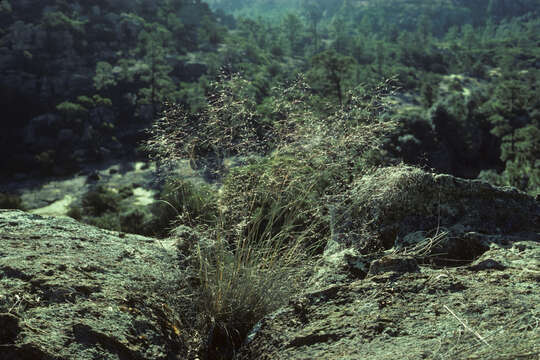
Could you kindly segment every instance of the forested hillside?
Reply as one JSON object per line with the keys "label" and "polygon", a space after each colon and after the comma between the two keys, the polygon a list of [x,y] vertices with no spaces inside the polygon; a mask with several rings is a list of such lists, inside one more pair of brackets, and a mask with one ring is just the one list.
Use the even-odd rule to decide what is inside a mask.
{"label": "forested hillside", "polygon": [[[534,192],[538,187],[538,96],[539,40],[538,1],[407,1],[251,1],[210,1],[217,15],[204,2],[189,0],[84,2],[46,1],[36,6],[30,2],[1,0],[0,56],[1,100],[4,108],[2,146],[15,155],[3,161],[5,170],[23,173],[31,169],[54,173],[65,173],[88,161],[131,152],[141,137],[138,131],[158,114],[165,99],[183,104],[195,111],[203,108],[210,83],[224,72],[238,73],[250,82],[258,110],[263,113],[273,106],[270,89],[304,72],[321,105],[345,106],[350,93],[392,77],[400,88],[397,106],[384,115],[399,120],[399,129],[387,142],[387,155],[466,177],[481,176],[499,184],[509,184]],[[226,11],[250,16],[233,18]]]}
{"label": "forested hillside", "polygon": [[388,155],[445,172],[467,177],[481,177],[501,185],[509,184],[536,193],[539,185],[539,122],[538,70],[540,66],[538,43],[539,39],[538,1],[423,1],[294,1],[211,1],[212,6],[248,16],[239,18],[237,26],[224,41],[236,45],[236,53],[231,53],[233,46],[224,48],[223,56],[232,71],[241,73],[253,82],[261,108],[272,107],[272,99],[267,97],[268,91],[276,82],[285,81],[298,72],[305,73],[311,86],[323,102],[329,101],[336,105],[346,105],[347,92],[378,83],[383,79],[394,78],[400,88],[397,107],[384,115],[399,121],[399,130],[387,142]]}
{"label": "forested hillside", "polygon": [[[30,212],[0,210],[0,240],[7,250],[0,266],[0,326],[0,358],[31,358],[244,359],[343,358],[344,354],[373,359],[397,358],[403,354],[428,359],[534,358],[538,357],[538,307],[531,290],[537,282],[540,207],[540,0],[93,0],[0,0],[0,209],[23,209]],[[109,231],[100,231],[68,219],[52,219],[48,217],[69,217]],[[130,236],[132,232],[157,239]]]}
{"label": "forested hillside", "polygon": [[13,155],[2,159],[2,169],[7,173],[23,173],[39,169],[47,174],[63,174],[71,172],[84,163],[133,152],[140,137],[137,133],[155,117],[164,98],[182,99],[183,83],[196,80],[207,71],[207,65],[199,60],[202,53],[214,51],[226,32],[219,20],[203,2],[190,0],[136,1],[75,1],[49,0],[41,2],[1,0],[0,5],[0,100],[3,111],[0,143],[3,151]]}

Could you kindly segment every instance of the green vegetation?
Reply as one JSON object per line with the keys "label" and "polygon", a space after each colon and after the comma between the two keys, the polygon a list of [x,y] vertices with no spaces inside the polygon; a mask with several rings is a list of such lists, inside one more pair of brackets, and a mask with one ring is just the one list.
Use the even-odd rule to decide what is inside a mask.
{"label": "green vegetation", "polygon": [[374,85],[382,79],[395,77],[401,87],[396,105],[386,113],[401,124],[386,143],[388,154],[396,159],[465,177],[475,177],[490,170],[495,184],[514,186],[534,194],[538,193],[537,179],[538,163],[530,159],[538,158],[537,123],[535,113],[539,105],[537,97],[538,77],[537,59],[539,55],[537,44],[540,27],[538,17],[539,3],[511,4],[501,1],[481,1],[470,3],[411,1],[376,1],[362,2],[340,1],[316,2],[308,1],[274,2],[273,8],[268,1],[211,1],[213,7],[231,11],[239,16],[236,29],[229,36],[234,38],[236,49],[242,49],[247,56],[233,56],[225,62],[231,71],[238,71],[255,86],[255,102],[272,106],[271,88],[283,81],[290,81],[297,72],[306,73],[309,84],[319,98],[318,110],[346,104],[345,94],[361,84]]}
{"label": "green vegetation", "polygon": [[[230,358],[253,324],[295,292],[309,268],[302,266],[316,261],[329,237],[345,242],[368,236],[375,239],[360,250],[369,254],[392,247],[394,239],[390,233],[376,235],[369,223],[361,221],[379,199],[376,194],[365,192],[365,181],[381,181],[381,173],[390,183],[382,183],[389,209],[394,205],[395,188],[412,184],[393,184],[390,173],[412,173],[407,179],[414,182],[415,169],[398,165],[402,161],[468,177],[480,176],[498,185],[513,185],[534,194],[538,193],[538,131],[535,90],[538,84],[538,71],[530,63],[538,54],[537,35],[522,30],[540,26],[536,16],[518,18],[490,18],[480,14],[484,6],[451,5],[446,2],[425,7],[426,2],[369,2],[364,8],[345,1],[331,11],[320,11],[316,2],[298,3],[299,16],[290,13],[270,21],[259,18],[238,18],[235,29],[225,36],[220,51],[223,61],[213,58],[207,76],[197,82],[206,94],[194,112],[190,102],[169,104],[152,129],[148,147],[162,166],[172,168],[179,159],[190,159],[192,165],[220,189],[196,200],[192,216],[179,215],[177,233],[184,234],[185,225],[198,229],[199,240],[179,241],[196,281],[186,296],[195,300],[196,308],[191,310],[193,333],[209,333],[210,341],[200,347],[211,358]],[[402,28],[380,26],[382,22],[399,23],[388,17],[403,13]],[[199,217],[205,201],[211,219]],[[431,15],[438,10],[447,15],[440,20]],[[508,57],[512,45],[521,49]],[[236,167],[225,166],[230,159],[235,159]],[[305,71],[305,79],[294,74]]]}
{"label": "green vegetation", "polygon": [[80,20],[72,18],[60,11],[52,11],[50,12],[45,12],[43,16],[43,22],[47,27],[54,28],[76,32],[80,33],[84,33],[84,27],[88,21],[86,20]]}
{"label": "green vegetation", "polygon": [[[330,108],[326,114],[318,110],[318,99],[301,77],[285,88],[276,89],[272,95],[274,107],[270,109],[264,107],[254,108],[254,100],[242,96],[248,82],[236,75],[211,85],[215,92],[207,98],[205,110],[196,117],[178,106],[170,105],[162,119],[154,125],[148,147],[166,170],[180,158],[189,156],[194,166],[206,173],[209,166],[221,184],[218,191],[208,185],[198,185],[177,181],[173,174],[164,200],[167,220],[176,213],[176,229],[170,234],[177,239],[187,272],[192,271],[195,283],[190,285],[187,294],[196,308],[177,309],[184,324],[194,324],[186,335],[206,333],[210,336],[209,342],[201,345],[200,351],[212,358],[229,359],[254,324],[262,317],[279,306],[300,288],[333,230],[328,210],[334,206],[345,206],[352,199],[341,196],[355,180],[360,178],[382,163],[379,155],[381,142],[395,127],[392,121],[379,121],[376,115],[393,90],[389,82],[366,92],[369,96],[349,95],[348,107]],[[239,165],[232,168],[224,167],[225,158],[237,158]],[[198,230],[196,239],[185,234],[189,228]],[[195,125],[208,131],[192,131]]]}
{"label": "green vegetation", "polygon": [[166,230],[162,224],[158,224],[152,215],[151,209],[133,207],[129,198],[133,193],[131,186],[117,189],[106,188],[102,186],[97,186],[85,193],[81,200],[80,204],[73,204],[70,209],[67,215],[77,220],[105,229],[138,234],[159,236],[164,234]]}
{"label": "green vegetation", "polygon": [[159,202],[155,204],[152,210],[155,216],[156,224],[152,225],[156,229],[170,229],[172,224],[181,224],[202,230],[216,225],[218,220],[217,195],[217,190],[212,186],[204,183],[196,184],[192,182],[171,178],[164,186],[159,196]]}
{"label": "green vegetation", "polygon": [[[58,95],[51,89],[43,110],[60,115],[55,127],[62,128],[64,137],[85,138],[96,153],[112,143],[112,138],[124,129],[139,130],[154,120],[147,145],[154,158],[170,176],[154,208],[136,209],[129,203],[130,189],[93,188],[70,213],[72,217],[113,230],[161,236],[171,235],[177,242],[179,260],[188,278],[183,296],[191,300],[173,309],[185,328],[184,340],[197,339],[201,357],[230,359],[251,327],[262,317],[282,304],[297,291],[329,238],[347,234],[342,241],[371,234],[370,224],[358,222],[379,199],[363,187],[364,182],[390,178],[383,188],[389,210],[395,202],[391,195],[410,184],[393,183],[389,173],[406,173],[413,182],[416,173],[403,163],[469,178],[479,177],[497,185],[510,185],[536,196],[540,193],[539,33],[538,2],[478,1],[382,0],[360,1],[336,0],[320,1],[212,1],[215,11],[197,0],[132,1],[125,9],[114,3],[75,7],[58,0],[33,26],[14,16],[0,42],[18,62],[19,71],[53,77],[85,68],[84,85]],[[192,183],[167,172],[186,159],[209,183]],[[36,148],[38,164],[51,169],[61,151]],[[40,65],[58,57],[55,51],[73,61],[67,71],[56,64],[50,70]],[[389,235],[361,251],[376,252],[392,246]],[[1,1],[0,17],[17,12]],[[42,50],[33,41],[40,33],[48,46]],[[39,84],[46,93],[48,83]]]}
{"label": "green vegetation", "polygon": [[[101,3],[95,6],[54,1],[34,24],[22,21],[18,7],[4,0],[0,3],[7,26],[0,46],[13,48],[12,69],[46,78],[67,72],[82,74],[81,86],[64,92],[55,90],[39,101],[58,106],[42,111],[57,112],[70,121],[74,119],[80,122],[74,133],[74,144],[85,144],[97,157],[112,137],[121,138],[122,129],[137,124],[141,129],[160,112],[165,100],[194,112],[205,112],[205,97],[215,92],[212,84],[220,77],[238,73],[245,79],[243,101],[251,101],[249,117],[254,109],[273,108],[274,88],[293,80],[298,73],[304,73],[315,98],[317,112],[325,113],[348,102],[347,93],[378,84],[382,79],[395,78],[401,88],[395,99],[397,104],[385,113],[401,123],[386,143],[387,155],[399,160],[468,178],[490,171],[496,183],[514,186],[534,194],[538,193],[536,177],[537,164],[530,160],[538,156],[536,143],[538,98],[538,36],[540,29],[538,2],[511,2],[499,0],[481,0],[473,2],[440,1],[435,3],[425,0],[358,1],[340,0],[315,1],[217,0],[208,2],[215,12],[204,3],[184,0],[162,0],[155,2],[137,1],[125,6]],[[94,94],[110,101],[111,116],[119,118],[114,126],[87,126],[103,111],[92,111],[96,106],[80,100]],[[272,115],[260,110],[259,117],[250,123],[272,123]],[[44,146],[34,150],[36,155],[54,150],[53,162],[64,152]],[[51,61],[60,56],[68,60],[64,69]],[[86,132],[101,142],[80,141]],[[232,149],[224,148],[224,153],[214,154],[218,163]],[[42,39],[47,48],[41,49],[33,39]],[[200,138],[207,151],[216,151]],[[196,128],[200,137],[208,128]]]}
{"label": "green vegetation", "polygon": [[[164,237],[169,235],[170,230],[180,223],[196,228],[205,229],[216,225],[218,215],[217,204],[217,191],[213,186],[202,183],[198,184],[171,178],[164,186],[158,197],[158,201],[148,206],[141,206],[133,203],[133,186],[126,186],[119,188],[111,188],[100,185],[96,185],[86,192],[79,201],[72,204],[67,215],[77,220],[105,229],[157,237]],[[14,197],[6,197],[4,203],[8,204],[7,199],[18,199]]]}

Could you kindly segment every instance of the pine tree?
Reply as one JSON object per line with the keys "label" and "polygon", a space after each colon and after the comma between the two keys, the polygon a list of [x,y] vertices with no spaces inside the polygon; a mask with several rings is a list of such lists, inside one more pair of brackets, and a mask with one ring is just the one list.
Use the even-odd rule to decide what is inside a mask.
{"label": "pine tree", "polygon": [[169,75],[173,68],[167,61],[167,54],[171,51],[170,47],[172,42],[171,33],[161,25],[153,24],[146,30],[142,30],[139,35],[139,45],[135,51],[142,55],[143,69],[140,75],[140,79],[147,85],[139,90],[139,103],[151,105],[153,114],[157,113],[160,104],[175,91],[175,86]]}
{"label": "pine tree", "polygon": [[318,0],[302,0],[302,8],[304,12],[305,16],[308,21],[310,25],[313,38],[314,42],[314,50],[317,54],[319,47],[319,36],[317,27],[323,16],[323,8]]}
{"label": "pine tree", "polygon": [[299,40],[302,33],[304,25],[303,24],[299,17],[292,13],[290,13],[283,19],[282,23],[282,27],[286,35],[289,44],[290,50],[292,55],[296,55],[298,52]]}
{"label": "pine tree", "polygon": [[331,90],[338,98],[339,104],[343,106],[343,84],[347,76],[350,76],[352,71],[354,70],[355,61],[352,57],[340,55],[332,49],[323,52],[313,57],[312,62],[315,69],[320,71],[322,80],[328,84]]}

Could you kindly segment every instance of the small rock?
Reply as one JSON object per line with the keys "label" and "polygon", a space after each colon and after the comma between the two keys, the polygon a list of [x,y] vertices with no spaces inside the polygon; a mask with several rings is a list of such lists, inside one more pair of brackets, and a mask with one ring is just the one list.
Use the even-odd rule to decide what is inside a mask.
{"label": "small rock", "polygon": [[491,259],[487,259],[483,260],[478,263],[470,266],[466,269],[473,271],[492,270],[505,270],[507,267],[499,262],[495,260]]}
{"label": "small rock", "polygon": [[378,274],[388,272],[396,272],[400,273],[413,272],[419,272],[420,270],[417,261],[412,257],[400,257],[386,256],[382,258],[372,262],[369,269],[368,276],[372,276]]}

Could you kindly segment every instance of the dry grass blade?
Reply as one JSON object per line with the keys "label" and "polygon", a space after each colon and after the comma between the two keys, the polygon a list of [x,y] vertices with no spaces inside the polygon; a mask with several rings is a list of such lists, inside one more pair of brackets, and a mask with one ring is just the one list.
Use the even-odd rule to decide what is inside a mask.
{"label": "dry grass blade", "polygon": [[392,254],[398,254],[407,256],[411,256],[418,259],[424,259],[432,257],[436,257],[445,254],[439,253],[433,253],[432,250],[445,241],[445,240],[448,235],[448,231],[437,232],[433,237],[429,237],[411,246],[400,249],[395,249]]}
{"label": "dry grass blade", "polygon": [[462,321],[448,306],[444,305],[442,306],[454,317],[460,322],[463,327],[474,335],[482,342],[489,347],[491,347],[491,345],[479,334]]}

